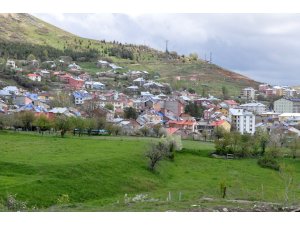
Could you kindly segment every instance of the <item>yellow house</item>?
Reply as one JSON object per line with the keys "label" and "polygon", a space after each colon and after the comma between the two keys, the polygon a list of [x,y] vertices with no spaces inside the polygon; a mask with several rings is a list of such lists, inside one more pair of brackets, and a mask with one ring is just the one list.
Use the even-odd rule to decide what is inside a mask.
{"label": "yellow house", "polygon": [[227,109],[223,108],[220,109],[215,112],[220,112],[221,113],[225,116],[227,117],[229,113]]}
{"label": "yellow house", "polygon": [[230,132],[231,126],[231,124],[225,120],[218,120],[220,121],[215,121],[210,124],[212,126],[217,127],[221,127],[226,131]]}

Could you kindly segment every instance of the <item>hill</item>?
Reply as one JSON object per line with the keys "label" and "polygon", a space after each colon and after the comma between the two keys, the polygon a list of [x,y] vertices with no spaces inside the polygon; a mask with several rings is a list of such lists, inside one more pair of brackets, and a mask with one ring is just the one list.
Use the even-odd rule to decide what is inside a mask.
{"label": "hill", "polygon": [[[162,81],[170,82],[174,88],[184,88],[191,87],[201,94],[205,89],[210,90],[210,94],[220,94],[222,86],[228,87],[230,95],[239,94],[241,88],[249,86],[256,87],[259,83],[245,76],[241,75],[207,62],[201,59],[196,60],[186,56],[180,56],[175,52],[165,53],[143,45],[123,44],[115,41],[111,42],[104,40],[93,40],[79,37],[54,26],[28,14],[0,14],[0,58],[7,59],[7,58],[24,59],[31,53],[41,60],[45,60],[54,59],[62,55],[66,55],[70,56],[76,61],[96,62],[97,59],[108,58],[126,68],[134,70],[140,69],[150,71],[159,74]],[[180,76],[180,81],[175,77]],[[88,67],[87,70],[93,70]]]}
{"label": "hill", "polygon": [[[181,211],[211,211],[225,207],[237,210],[253,210],[254,203],[258,206],[262,202],[283,203],[285,191],[284,183],[277,171],[258,167],[256,159],[245,159],[229,160],[210,158],[209,154],[214,148],[214,144],[196,141],[183,141],[184,150],[176,153],[174,162],[166,160],[161,162],[155,173],[150,172],[147,168],[147,162],[144,154],[149,142],[157,140],[152,138],[108,137],[71,137],[61,138],[50,135],[42,136],[38,134],[28,133],[2,132],[0,134],[0,153],[1,157],[0,164],[0,210],[6,210],[3,205],[8,194],[16,195],[17,200],[26,201],[29,210],[50,211],[162,211],[170,210]],[[295,168],[293,179],[295,185],[300,182],[299,160],[285,158],[284,162]],[[300,195],[298,188],[290,188],[291,203],[299,203]],[[228,188],[226,199],[221,199],[219,190],[221,182],[225,182]],[[63,201],[60,196],[69,196]],[[267,208],[272,211],[276,209]]]}

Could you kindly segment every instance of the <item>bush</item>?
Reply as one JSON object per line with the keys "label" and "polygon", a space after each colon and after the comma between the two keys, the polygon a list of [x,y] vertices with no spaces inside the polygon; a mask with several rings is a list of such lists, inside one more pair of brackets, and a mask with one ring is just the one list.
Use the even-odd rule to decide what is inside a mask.
{"label": "bush", "polygon": [[258,161],[258,165],[259,165],[264,168],[268,168],[273,169],[278,171],[280,168],[278,161],[275,160],[275,159],[268,157],[262,157],[264,158],[260,158]]}
{"label": "bush", "polygon": [[68,204],[70,201],[69,195],[67,194],[62,194],[62,195],[58,197],[57,202],[57,204],[62,205]]}
{"label": "bush", "polygon": [[13,211],[19,211],[23,210],[23,211],[27,209],[27,205],[26,202],[21,201],[16,199],[16,194],[12,195],[14,194],[8,194],[7,197],[6,202],[6,206],[8,210]]}

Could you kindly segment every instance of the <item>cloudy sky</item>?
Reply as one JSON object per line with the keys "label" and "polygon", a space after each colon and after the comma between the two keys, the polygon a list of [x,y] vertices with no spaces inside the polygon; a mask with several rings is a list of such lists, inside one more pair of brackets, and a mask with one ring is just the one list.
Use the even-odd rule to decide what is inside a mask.
{"label": "cloudy sky", "polygon": [[114,40],[125,43],[145,44],[154,48],[161,50],[165,50],[165,41],[169,40],[169,51],[176,51],[180,54],[187,54],[195,52],[202,58],[208,57],[211,51],[213,63],[248,76],[258,81],[265,82],[275,85],[300,85],[299,73],[300,47],[300,14],[204,14],[113,14],[103,13],[101,14],[33,14],[46,21],[77,35],[84,37],[102,40],[103,39],[110,41]]}

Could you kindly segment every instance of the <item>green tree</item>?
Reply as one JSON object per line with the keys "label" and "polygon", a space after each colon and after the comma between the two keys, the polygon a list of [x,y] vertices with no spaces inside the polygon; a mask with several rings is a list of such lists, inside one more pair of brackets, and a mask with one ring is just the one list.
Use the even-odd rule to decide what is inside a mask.
{"label": "green tree", "polygon": [[135,108],[131,107],[128,107],[124,108],[124,118],[129,119],[137,119],[138,115],[138,113],[137,113]]}
{"label": "green tree", "polygon": [[141,132],[143,136],[148,136],[150,132],[149,128],[145,126],[144,125],[141,129],[140,127],[140,132]]}
{"label": "green tree", "polygon": [[66,132],[71,130],[73,128],[73,124],[71,119],[64,115],[60,115],[55,118],[55,128],[60,131],[62,139],[65,136]]}
{"label": "green tree", "polygon": [[185,113],[187,113],[194,117],[198,118],[202,117],[204,109],[202,106],[198,106],[197,103],[191,102],[189,102],[185,107]]}
{"label": "green tree", "polygon": [[[80,117],[74,117],[70,119],[72,124],[74,125],[72,126],[76,129],[78,129],[78,136],[81,136],[86,128],[87,126],[86,120]],[[75,136],[75,132],[74,130],[74,134]]]}
{"label": "green tree", "polygon": [[291,142],[289,146],[289,147],[291,150],[291,155],[294,160],[297,156],[297,152],[299,151],[300,147],[300,139],[298,137],[294,137],[294,138]]}
{"label": "green tree", "polygon": [[149,170],[153,172],[159,161],[161,161],[166,155],[166,154],[169,150],[169,146],[167,142],[163,140],[161,140],[157,143],[153,143],[150,145],[150,149],[146,152],[145,156],[149,159]]}
{"label": "green tree", "polygon": [[35,116],[33,112],[29,111],[24,111],[19,114],[19,119],[21,120],[25,130],[32,130],[32,126],[35,119]]}
{"label": "green tree", "polygon": [[257,129],[254,136],[257,141],[258,139],[261,150],[261,155],[263,156],[265,153],[265,151],[270,139],[270,137],[267,131],[265,131],[261,129]]}
{"label": "green tree", "polygon": [[153,133],[154,133],[156,137],[159,137],[160,133],[160,128],[161,130],[162,126],[161,124],[156,124],[151,128],[153,129]]}
{"label": "green tree", "polygon": [[49,130],[50,129],[52,124],[51,125],[51,121],[44,115],[39,116],[36,120],[35,119],[34,125],[38,127],[39,127],[40,131],[42,134],[43,135],[45,131]]}
{"label": "green tree", "polygon": [[27,60],[30,61],[37,59],[36,58],[33,54],[29,54],[27,57]]}
{"label": "green tree", "polygon": [[225,100],[229,98],[229,92],[226,86],[222,86],[222,91],[223,99],[225,99]]}
{"label": "green tree", "polygon": [[105,105],[104,108],[105,108],[112,111],[114,110],[114,106],[111,104],[109,103]]}
{"label": "green tree", "polygon": [[43,51],[43,56],[45,60],[48,60],[49,56],[47,49],[46,49],[44,50]]}

